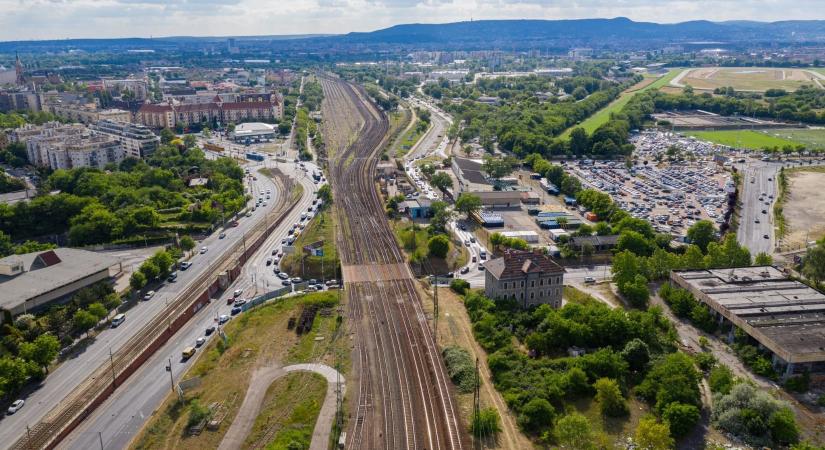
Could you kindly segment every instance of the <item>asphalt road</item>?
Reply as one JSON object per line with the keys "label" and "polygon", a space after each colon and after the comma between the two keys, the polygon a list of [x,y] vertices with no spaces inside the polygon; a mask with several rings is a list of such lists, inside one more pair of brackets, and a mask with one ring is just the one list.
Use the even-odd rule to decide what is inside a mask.
{"label": "asphalt road", "polygon": [[409,160],[413,158],[427,156],[435,154],[443,158],[447,156],[445,151],[448,144],[447,131],[452,123],[452,119],[447,115],[427,102],[414,98],[410,98],[411,105],[424,109],[428,109],[431,114],[431,123],[432,125],[428,131],[405,156],[405,159]]}
{"label": "asphalt road", "polygon": [[737,236],[739,243],[747,247],[754,256],[761,252],[772,253],[775,245],[773,206],[777,196],[777,188],[776,177],[779,165],[759,162],[753,162],[744,167],[742,184],[743,188],[740,197],[742,204],[740,221]]}
{"label": "asphalt road", "polygon": [[[316,186],[309,177],[293,163],[282,164],[278,166],[286,175],[295,176],[304,187],[303,195],[297,206],[243,268],[241,276],[229,287],[218,301],[213,301],[186,324],[162,347],[122,386],[62,443],[59,448],[83,449],[100,448],[101,437],[104,449],[124,449],[140,430],[146,421],[159,406],[171,389],[171,381],[166,366],[171,362],[172,376],[177,384],[185,372],[198,357],[194,357],[185,361],[181,359],[181,351],[188,346],[194,346],[197,338],[202,336],[208,339],[218,339],[217,332],[208,337],[203,332],[208,326],[217,325],[217,317],[224,314],[229,315],[232,307],[224,301],[236,288],[244,291],[242,297],[250,298],[265,291],[264,272],[272,275],[271,266],[265,266],[265,259],[271,256],[271,249],[280,245],[281,239],[286,236],[292,223],[296,222],[315,197]],[[270,288],[280,288],[280,283],[273,287],[274,279],[269,282]],[[269,203],[268,208],[274,204],[274,198]],[[258,176],[259,181],[266,177]]]}
{"label": "asphalt road", "polygon": [[[23,397],[26,401],[25,407],[12,416],[3,416],[0,428],[0,442],[15,442],[26,430],[26,426],[36,424],[59,402],[101,365],[109,361],[109,354],[118,350],[132,338],[135,334],[164,310],[168,301],[194,281],[214,258],[227,252],[231,245],[238,240],[260,220],[264,217],[264,211],[270,212],[274,205],[273,201],[262,211],[260,207],[250,218],[244,217],[239,220],[239,226],[226,229],[226,238],[219,240],[218,231],[198,244],[190,260],[193,264],[188,270],[180,271],[175,283],[164,282],[159,288],[154,288],[157,292],[151,300],[139,302],[125,313],[127,318],[125,322],[117,328],[103,330],[87,347],[65,361],[55,369],[36,390]],[[252,181],[251,188],[253,192],[268,189],[274,190],[275,186],[271,179],[257,175],[257,181]],[[251,173],[255,173],[261,165],[249,166]],[[197,252],[202,247],[207,247],[207,251],[204,255]]]}

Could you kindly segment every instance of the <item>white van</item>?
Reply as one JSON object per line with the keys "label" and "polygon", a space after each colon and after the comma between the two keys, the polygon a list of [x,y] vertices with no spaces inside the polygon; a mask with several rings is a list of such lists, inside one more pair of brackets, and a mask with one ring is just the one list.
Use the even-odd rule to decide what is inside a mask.
{"label": "white van", "polygon": [[121,313],[121,314],[116,315],[113,319],[111,323],[111,327],[114,328],[118,327],[118,326],[124,322],[126,317],[125,314]]}

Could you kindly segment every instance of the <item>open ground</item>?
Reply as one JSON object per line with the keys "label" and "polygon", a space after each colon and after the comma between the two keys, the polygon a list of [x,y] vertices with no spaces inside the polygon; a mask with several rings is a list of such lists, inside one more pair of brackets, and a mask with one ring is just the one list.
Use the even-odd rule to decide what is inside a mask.
{"label": "open ground", "polygon": [[754,67],[728,67],[724,68],[716,67],[686,69],[670,82],[671,85],[679,88],[689,85],[698,90],[713,90],[717,88],[730,86],[739,91],[745,91],[762,92],[772,88],[793,91],[804,85],[814,85],[822,88],[825,75],[805,69],[772,68]]}
{"label": "open ground", "polygon": [[825,168],[807,168],[803,170],[789,170],[785,172],[788,180],[787,196],[783,208],[787,230],[786,235],[783,240],[783,247],[790,249],[799,248],[805,245],[807,241],[818,240],[825,235],[825,192],[822,188],[825,183]]}

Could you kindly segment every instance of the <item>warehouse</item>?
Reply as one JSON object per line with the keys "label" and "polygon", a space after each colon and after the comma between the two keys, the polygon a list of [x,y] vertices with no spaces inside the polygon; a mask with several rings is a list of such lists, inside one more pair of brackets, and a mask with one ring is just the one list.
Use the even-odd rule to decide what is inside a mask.
{"label": "warehouse", "polygon": [[120,258],[83,250],[68,248],[58,248],[53,250],[10,256],[0,259],[0,290],[3,294],[0,299],[0,309],[13,317],[25,313],[43,309],[66,300],[77,291],[100,281],[108,280],[115,274],[121,271]]}
{"label": "warehouse", "polygon": [[784,273],[770,266],[744,268],[671,272],[671,280],[676,284],[690,291],[696,299],[710,307],[723,329],[730,328],[729,340],[733,338],[732,324],[744,331],[757,343],[760,349],[771,351],[773,366],[784,378],[807,371],[819,374],[825,373],[825,295],[799,282],[787,278]]}
{"label": "warehouse", "polygon": [[232,137],[236,143],[253,143],[268,142],[276,137],[276,126],[259,122],[252,122],[250,123],[244,123],[237,125],[232,135]]}

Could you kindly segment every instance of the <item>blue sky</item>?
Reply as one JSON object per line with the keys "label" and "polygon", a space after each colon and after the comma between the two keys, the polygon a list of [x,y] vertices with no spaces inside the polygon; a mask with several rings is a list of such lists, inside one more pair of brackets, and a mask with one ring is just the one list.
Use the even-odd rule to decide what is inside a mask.
{"label": "blue sky", "polygon": [[673,22],[698,19],[719,20],[756,20],[825,19],[823,0],[0,0],[0,40],[54,39],[96,37],[140,37],[182,35],[241,35],[274,34],[341,33],[352,31],[370,31],[401,23],[433,23],[480,19],[532,18],[555,19],[623,16],[642,21]]}

